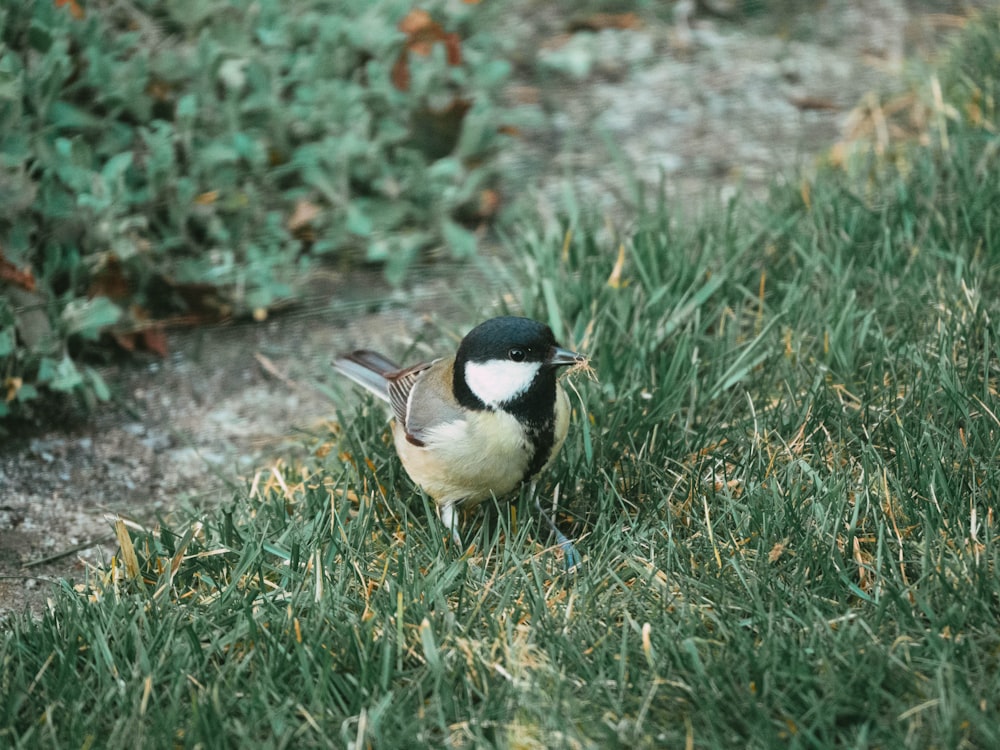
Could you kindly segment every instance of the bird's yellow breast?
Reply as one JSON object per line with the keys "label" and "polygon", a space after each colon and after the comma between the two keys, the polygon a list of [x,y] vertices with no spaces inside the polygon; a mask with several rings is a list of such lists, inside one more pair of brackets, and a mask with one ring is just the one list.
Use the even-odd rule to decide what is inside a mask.
{"label": "bird's yellow breast", "polygon": [[[410,478],[441,505],[454,503],[475,504],[491,497],[511,493],[523,480],[536,450],[524,428],[516,418],[502,411],[487,410],[468,413],[462,418],[433,427],[423,437],[423,447],[411,443],[398,423],[393,425],[395,448]],[[557,392],[557,406],[555,410],[554,440],[546,466],[550,463],[561,447],[568,431],[569,405],[565,392],[560,388]]]}

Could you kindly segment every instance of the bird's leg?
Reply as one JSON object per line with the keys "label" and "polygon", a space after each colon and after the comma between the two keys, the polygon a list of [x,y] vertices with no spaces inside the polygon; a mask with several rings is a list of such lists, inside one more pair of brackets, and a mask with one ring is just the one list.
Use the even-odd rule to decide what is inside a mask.
{"label": "bird's leg", "polygon": [[[542,508],[536,483],[532,482],[530,491],[533,496],[536,509],[549,526],[555,535],[557,541],[564,553],[566,571],[572,571],[582,564],[582,560],[572,541],[559,530],[551,516]],[[558,506],[558,502],[560,486],[558,484],[554,490],[553,503],[554,508]]]}
{"label": "bird's leg", "polygon": [[457,527],[457,515],[455,511],[455,504],[448,502],[438,506],[439,517],[444,525],[451,533],[454,541],[460,551],[462,548],[462,542]]}

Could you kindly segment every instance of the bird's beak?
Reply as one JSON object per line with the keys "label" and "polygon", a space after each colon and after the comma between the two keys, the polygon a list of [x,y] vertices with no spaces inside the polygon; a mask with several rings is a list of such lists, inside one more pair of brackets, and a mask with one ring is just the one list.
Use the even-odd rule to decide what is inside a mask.
{"label": "bird's beak", "polygon": [[550,366],[575,366],[584,365],[588,362],[588,358],[583,355],[558,346],[551,349],[546,363]]}

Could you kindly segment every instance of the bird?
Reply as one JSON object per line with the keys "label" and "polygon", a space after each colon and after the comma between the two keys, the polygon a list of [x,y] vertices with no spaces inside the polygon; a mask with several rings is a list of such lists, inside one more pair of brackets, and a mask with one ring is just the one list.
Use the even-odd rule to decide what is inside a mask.
{"label": "bird", "polygon": [[[507,495],[522,485],[533,480],[552,464],[567,438],[571,410],[568,396],[558,381],[561,368],[588,366],[588,357],[560,346],[549,326],[526,317],[502,316],[485,320],[466,334],[454,355],[404,367],[379,353],[365,348],[338,356],[333,362],[334,369],[391,405],[393,442],[398,456],[410,479],[434,500],[440,519],[458,545],[462,546],[456,523],[456,508],[473,506],[489,498]],[[579,554],[541,507],[537,494],[534,502],[564,550],[568,569],[579,563]]]}

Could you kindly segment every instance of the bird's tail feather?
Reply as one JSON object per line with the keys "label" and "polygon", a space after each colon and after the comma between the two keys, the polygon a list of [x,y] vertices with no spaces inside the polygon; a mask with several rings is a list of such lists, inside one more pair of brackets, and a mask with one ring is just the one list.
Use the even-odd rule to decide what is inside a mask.
{"label": "bird's tail feather", "polygon": [[358,350],[338,357],[333,361],[333,365],[336,370],[382,399],[389,402],[388,382],[385,376],[399,370],[398,365],[379,353],[369,350]]}

